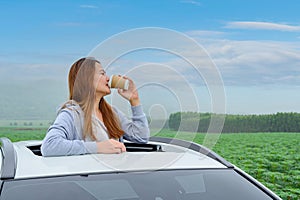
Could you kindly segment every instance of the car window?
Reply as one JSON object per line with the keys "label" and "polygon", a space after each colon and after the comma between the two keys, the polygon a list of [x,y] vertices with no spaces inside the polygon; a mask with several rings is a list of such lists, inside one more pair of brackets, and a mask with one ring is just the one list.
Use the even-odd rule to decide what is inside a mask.
{"label": "car window", "polygon": [[20,199],[43,200],[63,199],[68,200],[86,199],[90,200],[115,199],[123,200],[128,199],[143,199],[147,200],[152,199],[156,200],[173,199],[184,199],[227,200],[237,199],[250,200],[265,200],[272,199],[265,193],[231,169],[217,169],[215,170],[174,170],[143,172],[139,172],[104,174],[97,174],[82,176],[71,176],[51,178],[5,181],[1,196],[1,200],[16,200]]}

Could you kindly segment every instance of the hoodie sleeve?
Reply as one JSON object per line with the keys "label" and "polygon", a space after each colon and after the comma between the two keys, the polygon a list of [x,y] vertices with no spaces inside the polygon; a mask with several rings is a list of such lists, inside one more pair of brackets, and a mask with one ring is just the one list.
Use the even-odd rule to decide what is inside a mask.
{"label": "hoodie sleeve", "polygon": [[148,122],[146,116],[143,111],[142,106],[143,105],[139,105],[137,106],[132,106],[131,108],[132,112],[132,116],[131,120],[126,117],[125,114],[116,108],[114,108],[114,109],[116,113],[119,117],[122,129],[125,131],[124,138],[125,139],[133,142],[142,143],[147,143],[149,139],[150,135],[150,131],[148,126]]}
{"label": "hoodie sleeve", "polygon": [[75,121],[71,110],[63,109],[58,115],[53,125],[49,128],[45,138],[42,143],[41,152],[43,156],[56,156],[77,155],[91,153],[97,153],[97,147],[96,142],[86,142],[80,138],[75,127]]}

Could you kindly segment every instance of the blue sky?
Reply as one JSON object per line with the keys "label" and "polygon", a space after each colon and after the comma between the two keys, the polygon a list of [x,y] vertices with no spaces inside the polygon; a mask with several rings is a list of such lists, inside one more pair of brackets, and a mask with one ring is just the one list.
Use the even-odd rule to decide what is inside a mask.
{"label": "blue sky", "polygon": [[[300,112],[300,3],[295,0],[280,1],[262,0],[241,1],[237,0],[218,1],[214,0],[200,0],[126,1],[91,1],[87,0],[65,1],[16,1],[0,0],[1,9],[0,16],[1,34],[0,41],[0,82],[2,95],[6,101],[5,106],[1,108],[3,113],[20,106],[33,110],[40,110],[41,118],[46,118],[45,112],[51,112],[66,99],[67,95],[66,77],[70,66],[76,59],[87,55],[99,44],[114,35],[131,29],[147,27],[159,27],[176,31],[190,37],[200,44],[208,53],[217,67],[223,80],[226,98],[226,113],[252,114],[286,112]],[[122,71],[126,73],[132,67],[154,63],[172,67],[180,64],[185,69],[189,69],[180,59],[162,52],[144,50],[124,56],[114,64],[128,66]],[[147,110],[157,104],[159,112],[170,112],[178,110],[177,106],[159,109],[173,100],[171,96],[160,101],[152,96],[147,88],[141,92]],[[200,103],[198,111],[211,111],[211,105],[210,92],[198,81],[192,83],[197,97]],[[187,70],[182,73],[193,80],[193,74]],[[155,91],[155,87],[150,90],[156,95],[162,95],[163,91]],[[25,92],[23,88],[32,88],[29,92]],[[169,88],[178,87],[170,83]],[[189,104],[188,100],[183,100],[183,104]],[[153,77],[159,76],[158,72]]]}

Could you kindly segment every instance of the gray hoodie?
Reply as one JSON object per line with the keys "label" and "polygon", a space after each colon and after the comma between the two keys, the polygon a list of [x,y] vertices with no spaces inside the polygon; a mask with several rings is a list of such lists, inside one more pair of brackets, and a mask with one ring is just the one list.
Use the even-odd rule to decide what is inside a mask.
{"label": "gray hoodie", "polygon": [[[43,156],[53,156],[76,155],[91,153],[97,153],[97,146],[96,141],[93,141],[89,138],[83,139],[83,128],[84,114],[81,108],[76,102],[73,101],[68,103],[66,108],[60,110],[53,125],[50,126],[46,135],[42,143],[41,150]],[[132,119],[130,120],[119,110],[113,106],[113,110],[119,118],[121,124],[121,128],[124,130],[125,134],[123,135],[124,139],[134,142],[141,143],[147,143],[150,133],[147,120],[141,105],[131,107],[132,113]],[[106,128],[102,122],[98,118],[92,115],[93,130],[96,135],[97,141],[104,141],[109,139]]]}

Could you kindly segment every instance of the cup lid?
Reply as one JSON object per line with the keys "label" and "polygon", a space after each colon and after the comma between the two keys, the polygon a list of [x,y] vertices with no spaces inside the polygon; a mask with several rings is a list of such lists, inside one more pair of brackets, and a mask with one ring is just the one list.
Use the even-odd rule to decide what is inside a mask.
{"label": "cup lid", "polygon": [[111,86],[113,75],[112,75],[109,80],[108,85],[111,89]]}
{"label": "cup lid", "polygon": [[129,80],[125,80],[124,87],[125,90],[128,90],[129,86]]}

